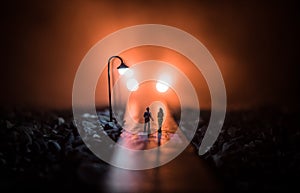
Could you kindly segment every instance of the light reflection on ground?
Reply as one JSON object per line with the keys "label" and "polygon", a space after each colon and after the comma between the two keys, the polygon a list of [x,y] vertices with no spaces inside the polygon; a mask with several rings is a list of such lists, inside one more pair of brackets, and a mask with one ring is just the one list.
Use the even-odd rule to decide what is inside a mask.
{"label": "light reflection on ground", "polygon": [[[220,185],[210,169],[200,158],[197,153],[190,144],[180,155],[170,162],[162,166],[156,168],[138,171],[121,169],[113,166],[110,167],[109,176],[106,181],[106,190],[109,192],[135,193],[136,192],[220,192]],[[174,120],[170,115],[169,110],[165,108],[166,115],[161,135],[156,132],[156,120],[152,122],[151,133],[150,135],[139,130],[144,130],[133,125],[134,131],[130,130],[128,123],[126,129],[121,135],[118,141],[119,144],[133,150],[144,150],[153,148],[166,144],[170,139],[174,140],[178,140],[178,143],[185,139],[175,133],[178,127],[178,126]],[[176,147],[164,149],[157,148],[157,155],[150,157],[145,151],[145,159],[159,162],[159,160],[171,153],[174,152]],[[132,165],[138,165],[137,160],[141,160],[133,156],[126,156],[122,155],[118,152],[113,152],[112,158],[120,162],[126,162]],[[159,103],[156,103],[151,106],[154,113],[159,104]]]}

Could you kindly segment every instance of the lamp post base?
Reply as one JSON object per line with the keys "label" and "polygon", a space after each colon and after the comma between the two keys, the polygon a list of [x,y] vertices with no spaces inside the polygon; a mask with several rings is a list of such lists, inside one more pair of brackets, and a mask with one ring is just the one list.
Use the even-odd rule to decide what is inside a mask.
{"label": "lamp post base", "polygon": [[118,124],[116,124],[118,123],[114,121],[112,122],[107,122],[104,126],[104,130],[107,134],[112,140],[116,141],[118,140],[120,135],[121,135],[123,128]]}

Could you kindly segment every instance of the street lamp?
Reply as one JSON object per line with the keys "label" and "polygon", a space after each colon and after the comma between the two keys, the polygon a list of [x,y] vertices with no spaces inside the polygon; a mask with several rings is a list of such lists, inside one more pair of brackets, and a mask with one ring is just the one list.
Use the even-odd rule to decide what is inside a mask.
{"label": "street lamp", "polygon": [[121,61],[121,63],[117,68],[120,74],[124,74],[125,72],[128,68],[128,67],[124,62],[122,58],[118,56],[111,56],[108,61],[108,82],[109,98],[109,108],[110,118],[110,122],[112,122],[112,113],[111,96],[111,90],[110,85],[111,87],[110,80],[110,63],[112,59],[117,58]]}

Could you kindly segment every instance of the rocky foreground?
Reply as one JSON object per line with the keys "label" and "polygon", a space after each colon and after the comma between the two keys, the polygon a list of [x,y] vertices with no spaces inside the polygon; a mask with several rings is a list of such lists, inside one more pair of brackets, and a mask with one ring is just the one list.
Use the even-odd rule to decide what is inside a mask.
{"label": "rocky foreground", "polygon": [[[95,129],[95,125],[92,121],[81,123],[85,130],[85,136],[80,136],[74,124],[71,111],[51,111],[43,112],[20,110],[2,110],[0,118],[0,192],[23,192],[27,190],[34,192],[60,192],[64,191],[73,192],[99,192],[99,180],[106,177],[109,166],[94,155],[83,142],[81,137],[87,137],[93,139],[93,143],[101,143],[101,135],[106,134],[116,141],[121,132],[121,127],[110,128],[104,126],[107,116],[106,112],[99,112],[104,127]],[[299,151],[300,141],[299,113],[266,109],[254,111],[242,111],[228,112],[221,134],[215,144],[205,155],[201,156],[215,171],[217,175],[224,185],[224,192],[285,192],[298,191],[297,182],[300,176],[299,171],[300,155]],[[209,118],[209,112],[205,112],[192,143],[197,149],[205,133]]]}
{"label": "rocky foreground", "polygon": [[[300,114],[270,109],[264,109],[253,111],[243,111],[227,112],[225,122],[223,126],[222,131],[213,147],[202,157],[212,165],[223,180],[226,192],[298,192],[300,188],[298,187],[297,182],[300,176],[300,154],[299,150],[300,144],[300,124],[299,120]],[[206,124],[198,129],[192,143],[198,148],[206,130]]]}

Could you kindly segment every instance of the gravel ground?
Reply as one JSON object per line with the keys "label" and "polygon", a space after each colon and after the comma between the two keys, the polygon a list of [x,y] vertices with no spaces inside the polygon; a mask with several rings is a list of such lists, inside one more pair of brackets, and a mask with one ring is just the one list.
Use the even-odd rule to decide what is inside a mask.
{"label": "gravel ground", "polygon": [[[71,111],[50,111],[44,112],[20,110],[1,110],[0,115],[0,192],[23,192],[27,190],[34,192],[58,192],[62,191],[75,192],[98,192],[99,182],[107,175],[108,165],[93,155],[83,142],[74,125]],[[299,166],[300,154],[298,150],[300,146],[300,130],[298,120],[300,114],[267,109],[252,111],[236,111],[227,113],[222,132],[214,146],[202,157],[213,167],[225,186],[224,192],[287,192],[296,191],[299,174]],[[101,136],[104,132],[116,141],[122,128],[118,127],[112,129],[104,127],[98,131],[93,130],[93,122],[83,123],[86,129],[86,137],[92,137],[95,142],[101,142]],[[198,148],[206,130],[209,112],[203,114],[202,121],[192,142],[194,146]],[[107,113],[103,112],[102,117],[107,117]]]}
{"label": "gravel ground", "polygon": [[[300,133],[299,120],[300,114],[293,112],[287,112],[271,109],[261,109],[254,111],[243,111],[227,112],[225,122],[223,126],[222,131],[213,147],[202,157],[206,160],[214,167],[216,171],[223,180],[225,185],[225,192],[300,192],[297,185],[300,175],[300,169],[299,165],[300,161],[300,154],[299,150],[300,144]],[[192,143],[198,148],[206,130],[206,124],[199,127]]]}

